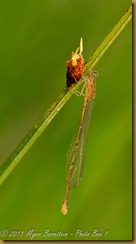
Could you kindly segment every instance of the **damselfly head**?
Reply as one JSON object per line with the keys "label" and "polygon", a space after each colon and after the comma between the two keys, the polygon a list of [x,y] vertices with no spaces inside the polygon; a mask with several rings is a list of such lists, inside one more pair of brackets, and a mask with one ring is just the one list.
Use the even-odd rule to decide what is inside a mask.
{"label": "damselfly head", "polygon": [[89,71],[88,76],[89,79],[95,80],[96,76],[97,78],[99,74],[98,71]]}
{"label": "damselfly head", "polygon": [[93,71],[94,75],[94,77],[98,77],[99,75],[98,71]]}

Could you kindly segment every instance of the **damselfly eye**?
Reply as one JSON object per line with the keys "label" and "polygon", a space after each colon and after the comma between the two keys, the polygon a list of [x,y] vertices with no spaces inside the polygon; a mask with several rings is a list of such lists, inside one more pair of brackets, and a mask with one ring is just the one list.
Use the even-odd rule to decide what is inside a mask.
{"label": "damselfly eye", "polygon": [[93,71],[94,77],[98,77],[99,75],[98,71]]}

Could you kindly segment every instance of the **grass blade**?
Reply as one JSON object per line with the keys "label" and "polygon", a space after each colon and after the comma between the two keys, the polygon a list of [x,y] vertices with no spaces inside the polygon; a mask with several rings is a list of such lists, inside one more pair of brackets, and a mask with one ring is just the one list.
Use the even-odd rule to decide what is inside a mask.
{"label": "grass blade", "polygon": [[[33,127],[31,130],[17,147],[11,155],[7,160],[2,166],[0,170],[0,186],[17,165],[26,153],[43,132],[52,120],[57,114],[61,108],[62,108],[72,95],[73,93],[66,88],[64,88],[60,93],[53,104],[52,104],[44,115],[39,120]],[[132,18],[132,7],[130,7],[119,21],[117,24],[101,44],[96,50],[90,58],[85,66],[85,73],[90,69],[92,69],[101,58],[122,31]],[[76,84],[73,90],[77,90],[80,84]]]}

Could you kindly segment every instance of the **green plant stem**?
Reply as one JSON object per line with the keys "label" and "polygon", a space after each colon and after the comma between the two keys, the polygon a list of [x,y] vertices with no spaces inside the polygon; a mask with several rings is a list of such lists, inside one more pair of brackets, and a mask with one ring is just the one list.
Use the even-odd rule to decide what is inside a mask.
{"label": "green plant stem", "polygon": [[[55,101],[49,108],[45,114],[39,120],[33,127],[31,130],[17,147],[11,155],[7,160],[2,166],[0,170],[0,186],[8,176],[13,170],[23,157],[30,148],[43,132],[52,120],[69,99],[72,95],[75,90],[79,87],[79,84],[76,84],[72,89],[72,91],[65,88],[62,90],[58,96]],[[92,69],[104,54],[106,51],[115,40],[117,37],[122,31],[128,23],[130,20],[132,16],[132,7],[130,7],[123,16],[117,24],[101,44],[96,50],[85,65],[85,74],[90,69]]]}
{"label": "green plant stem", "polygon": [[96,50],[87,62],[86,66],[85,67],[85,72],[87,72],[90,68],[92,69],[98,62],[104,54],[106,51],[108,49],[118,36],[123,30],[131,19],[132,17],[132,5],[126,12],[120,20],[108,35]]}

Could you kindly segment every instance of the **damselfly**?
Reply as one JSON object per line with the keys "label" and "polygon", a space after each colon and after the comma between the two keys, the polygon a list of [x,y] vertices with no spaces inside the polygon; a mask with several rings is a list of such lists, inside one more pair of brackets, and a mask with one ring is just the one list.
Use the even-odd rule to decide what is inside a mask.
{"label": "damselfly", "polygon": [[[70,148],[70,151],[68,161],[69,166],[67,171],[66,180],[66,192],[64,201],[61,210],[64,215],[67,214],[68,209],[69,195],[71,189],[79,185],[82,179],[82,172],[84,161],[86,145],[88,129],[90,121],[91,112],[92,110],[93,100],[95,97],[95,79],[98,74],[96,71],[91,71],[88,76],[85,77],[85,82],[83,88],[85,87],[84,102],[83,107],[80,124],[77,132],[76,137]],[[83,93],[82,91],[81,94]]]}

